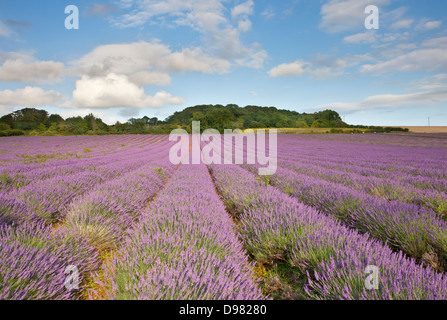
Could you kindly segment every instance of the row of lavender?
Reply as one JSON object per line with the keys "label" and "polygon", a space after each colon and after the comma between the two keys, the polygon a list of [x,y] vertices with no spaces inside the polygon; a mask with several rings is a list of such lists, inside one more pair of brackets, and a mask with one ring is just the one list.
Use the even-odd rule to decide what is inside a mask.
{"label": "row of lavender", "polygon": [[90,157],[104,154],[119,153],[124,149],[134,149],[132,147],[145,145],[148,141],[161,139],[161,136],[122,136],[109,136],[65,136],[43,137],[12,137],[2,138],[0,148],[0,164],[16,163],[32,164],[35,162],[40,162],[39,159],[54,160],[61,160],[65,158],[76,158],[76,154]]}
{"label": "row of lavender", "polygon": [[[447,222],[431,211],[419,206],[396,201],[386,201],[346,187],[342,185],[332,183],[300,174],[288,169],[278,168],[276,172],[269,180],[270,184],[277,187],[285,193],[294,197],[303,203],[313,207],[324,213],[337,219],[346,225],[363,233],[367,233],[386,244],[391,248],[400,251],[414,258],[419,262],[424,262],[439,270],[445,270],[447,259],[447,244],[446,240],[447,228]],[[256,172],[254,167],[246,167],[249,171]]]}
{"label": "row of lavender", "polygon": [[[0,238],[6,249],[0,257],[2,269],[0,273],[5,279],[0,294],[1,299],[70,299],[80,297],[63,287],[67,275],[63,272],[68,263],[75,265],[81,271],[81,276],[99,268],[98,251],[118,248],[124,238],[130,239],[126,234],[135,235],[138,231],[131,232],[133,225],[140,220],[143,209],[174,171],[174,166],[162,162],[166,160],[166,148],[160,148],[159,157],[151,155],[151,163],[125,173],[121,177],[91,186],[90,191],[77,195],[65,209],[64,223],[55,231],[41,223],[24,222],[10,226],[3,224]],[[183,260],[174,261],[167,273],[163,279],[169,288],[159,299],[170,299],[182,297],[201,299],[263,299],[253,277],[252,269],[234,232],[232,223],[214,189],[206,167],[202,166],[191,171],[189,167],[182,169],[160,198],[169,197],[169,201],[158,201],[154,204],[155,210],[160,210],[159,222],[172,220],[174,212],[180,219],[173,227],[176,234],[181,234],[181,239],[162,244],[156,254],[162,257],[167,254],[176,257],[179,252]],[[138,248],[132,244],[131,257],[137,259],[136,269],[120,275],[125,279],[137,275],[139,269],[155,267],[151,264],[141,264],[140,256],[132,254]],[[178,264],[189,262],[193,266],[173,280],[171,272],[179,272]],[[157,242],[161,240],[145,229],[144,238]],[[146,297],[147,291],[137,290],[139,297]],[[195,241],[185,242],[187,247],[177,245],[195,237]],[[189,202],[194,193],[197,197],[193,203]],[[204,227],[197,230],[196,225],[204,223]],[[200,193],[204,186],[209,191]],[[178,212],[179,204],[183,210]],[[138,226],[145,225],[143,220]],[[124,162],[120,164],[129,168]],[[197,282],[203,283],[198,287]]]}
{"label": "row of lavender", "polygon": [[[237,166],[218,166],[212,166],[212,174],[219,192],[224,198],[226,204],[232,211],[241,213],[241,238],[247,251],[259,262],[278,259],[285,260],[291,266],[296,266],[307,272],[306,292],[309,297],[320,299],[447,299],[447,277],[417,263],[414,259],[405,257],[401,252],[394,252],[380,241],[375,240],[367,234],[361,235],[356,231],[344,226],[329,216],[325,215],[270,186],[263,183],[252,174]],[[364,284],[367,277],[366,271],[368,266],[376,266],[379,271],[379,287],[370,289]]]}
{"label": "row of lavender", "polygon": [[[15,207],[7,204],[0,230],[0,241],[3,249],[0,254],[0,299],[32,298],[75,298],[79,296],[64,289],[63,281],[67,276],[62,272],[68,263],[78,266],[82,276],[99,267],[98,251],[122,248],[107,270],[111,285],[108,289],[109,298],[134,299],[262,299],[261,294],[253,279],[253,265],[248,262],[241,245],[204,166],[182,167],[151,206],[146,206],[174,171],[166,156],[169,145],[166,140],[145,150],[150,152],[150,162],[135,149],[130,157],[116,163],[117,171],[102,180],[97,180],[102,175],[75,173],[64,181],[61,188],[58,183],[64,174],[3,192],[8,201],[16,200],[19,194],[26,194]],[[444,226],[433,212],[416,206],[405,207],[394,216],[401,203],[385,201],[368,212],[366,205],[378,200],[341,184],[313,178],[292,169],[278,168],[277,174],[269,180],[287,192],[332,216],[323,215],[272,187],[261,184],[259,179],[237,166],[214,166],[213,173],[219,191],[232,211],[243,212],[241,238],[246,249],[258,261],[280,257],[310,273],[306,289],[309,297],[326,299],[341,298],[388,299],[446,299],[446,281],[444,276],[424,267],[400,253],[394,253],[381,242],[346,228],[331,217],[338,216],[344,223],[385,240],[390,234],[398,239],[391,243],[394,249],[410,248],[420,258],[434,249],[442,259],[442,233]],[[364,283],[366,265],[377,265],[380,270],[380,290],[366,290]],[[57,232],[38,221],[54,222],[53,209],[64,222]],[[331,198],[330,188],[343,188],[345,197],[339,202],[337,191]],[[414,229],[402,227],[405,222],[417,230],[416,237],[407,238]],[[34,191],[45,190],[44,185],[50,186],[31,202]],[[280,151],[280,165],[284,166],[284,153]],[[35,220],[26,218],[40,210]],[[82,177],[80,183],[70,184],[78,176]],[[46,203],[45,198],[51,194],[54,200]],[[381,211],[392,203],[386,215]],[[383,238],[383,230],[389,233]]]}
{"label": "row of lavender", "polygon": [[[396,181],[422,189],[431,189],[441,191],[446,191],[445,173],[442,169],[442,163],[437,163],[436,172],[429,172],[426,166],[422,172],[422,169],[402,171],[405,162],[400,163],[391,163],[373,166],[362,160],[358,159],[354,161],[347,156],[347,160],[333,158],[319,154],[315,157],[310,157],[306,158],[300,155],[299,151],[295,151],[296,153],[279,155],[280,159],[286,160],[293,156],[298,158],[300,163],[305,164],[314,165],[339,171],[356,173],[361,175],[377,177],[377,178],[392,179]],[[383,157],[383,154],[377,153]],[[373,158],[373,155],[368,156]],[[410,150],[409,153],[414,152]]]}
{"label": "row of lavender", "polygon": [[[388,143],[382,140],[383,144],[353,143],[349,141],[349,135],[337,136],[337,140],[332,139],[328,140],[327,136],[319,138],[317,137],[308,137],[281,135],[278,142],[280,149],[280,155],[287,155],[295,157],[301,161],[319,164],[329,164],[336,167],[353,166],[352,170],[363,170],[374,169],[367,174],[372,174],[376,169],[378,174],[386,175],[401,174],[416,177],[447,178],[445,151],[445,147],[421,146],[408,146],[396,145],[393,136],[388,137]],[[367,136],[364,140],[368,141]]]}
{"label": "row of lavender", "polygon": [[[25,186],[32,182],[58,176],[74,174],[91,169],[95,169],[100,168],[112,162],[122,158],[142,154],[147,155],[147,151],[150,151],[153,143],[161,141],[162,137],[158,136],[151,137],[143,141],[136,141],[126,136],[121,140],[121,144],[127,147],[118,147],[118,141],[115,141],[115,148],[99,154],[89,153],[89,156],[84,158],[72,158],[54,161],[49,160],[41,163],[23,163],[15,161],[9,161],[4,163],[0,172],[0,190],[9,191]],[[47,152],[45,143],[36,144],[41,151]],[[73,147],[73,143],[67,143],[68,146]],[[51,141],[57,145],[58,141]],[[8,151],[13,154],[13,149]]]}
{"label": "row of lavender", "polygon": [[[342,135],[342,140],[351,143],[367,144],[372,146],[377,145],[388,145],[411,146],[447,147],[447,133],[439,133],[435,134],[427,133],[389,133],[387,134],[346,134]],[[330,142],[340,142],[340,135],[313,135],[312,139]]]}
{"label": "row of lavender", "polygon": [[[393,151],[397,148],[397,158],[410,158],[416,150],[406,147],[387,145],[350,144],[341,141],[349,136],[344,135],[340,141],[332,141],[329,145],[326,140],[311,138],[305,139],[294,136],[279,136],[279,168],[272,177],[263,177],[266,182],[278,187],[284,192],[294,196],[300,201],[340,220],[348,226],[372,235],[377,239],[387,242],[390,247],[396,250],[403,250],[406,254],[439,270],[444,270],[447,265],[447,224],[444,219],[447,207],[447,198],[444,193],[436,190],[439,186],[433,181],[434,189],[417,189],[390,179],[380,179],[366,175],[361,175],[350,172],[348,164],[340,171],[328,169],[332,163],[353,162],[364,168],[371,162],[391,162]],[[417,147],[425,157],[430,152],[435,150],[431,158],[441,165],[446,160],[438,155],[446,154],[446,148]],[[441,166],[434,171],[441,175],[445,174],[445,167]],[[414,154],[415,163],[424,162],[419,154]],[[243,167],[257,174],[257,166],[248,166]],[[407,174],[399,170],[399,161],[393,162],[401,176]],[[409,167],[418,165],[408,161],[403,166]],[[324,153],[330,155],[325,160]],[[322,162],[326,165],[318,167]],[[307,158],[315,157],[313,161]]]}
{"label": "row of lavender", "polygon": [[106,269],[107,278],[97,281],[106,288],[108,299],[199,299],[203,300],[230,299],[264,299],[253,275],[253,265],[249,263],[246,255],[238,238],[233,224],[215,190],[206,166],[182,166],[175,174],[153,203],[143,212],[141,220],[129,234],[123,247]]}
{"label": "row of lavender", "polygon": [[403,174],[398,175],[389,173],[389,177],[384,176],[380,177],[365,172],[359,173],[353,171],[352,167],[346,166],[343,170],[337,169],[332,169],[330,160],[324,165],[318,165],[311,162],[308,163],[294,159],[286,158],[288,159],[280,159],[280,165],[285,168],[313,177],[343,185],[355,190],[361,191],[387,200],[395,200],[424,206],[434,211],[443,215],[447,215],[447,193],[443,191],[447,189],[447,179],[430,178],[418,179],[417,186],[402,180],[406,179]]}
{"label": "row of lavender", "polygon": [[[432,181],[425,186],[433,186],[419,189],[401,181],[409,176],[401,167],[417,167],[420,174],[423,169],[424,158],[428,158],[439,166],[433,170],[440,176],[446,175],[445,158],[441,155],[447,155],[445,147],[436,148],[430,147],[406,147],[391,145],[372,146],[367,144],[356,144],[352,146],[341,141],[337,143],[332,140],[332,146],[315,141],[309,152],[315,151],[315,157],[321,158],[302,162],[303,156],[296,150],[302,150],[298,143],[299,139],[292,140],[285,136],[279,158],[280,167],[270,181],[273,185],[277,186],[286,193],[294,195],[299,200],[339,219],[348,225],[389,243],[392,248],[401,250],[420,261],[424,261],[439,270],[444,270],[447,265],[447,224],[445,220],[447,208],[447,195],[442,191],[445,184],[439,183],[439,177],[422,177]],[[393,157],[408,159],[402,164],[397,161],[392,162],[396,169],[391,175],[390,179],[371,176],[364,172],[360,174],[355,172],[358,167],[365,167],[372,162],[390,162]],[[351,169],[349,165],[344,165],[343,169],[329,169],[333,162],[335,167],[344,160],[358,165]],[[332,154],[334,158],[323,159],[321,154],[325,152]]]}
{"label": "row of lavender", "polygon": [[68,204],[79,195],[88,191],[96,185],[103,183],[111,179],[115,179],[125,173],[136,169],[148,162],[148,158],[158,155],[165,158],[169,145],[165,140],[163,143],[153,145],[152,149],[126,154],[116,160],[113,158],[109,158],[109,162],[98,167],[91,167],[92,162],[85,163],[74,169],[72,174],[60,174],[50,178],[38,179],[21,188],[8,192],[5,190],[1,190],[0,195],[1,200],[0,205],[0,219],[5,219],[11,222],[27,220],[37,217],[51,223],[61,220],[65,216]]}
{"label": "row of lavender", "polygon": [[[118,247],[126,232],[139,218],[139,214],[162,186],[175,168],[165,160],[169,144],[165,142],[153,145],[151,153],[141,154],[136,158],[131,157],[108,164],[112,168],[109,176],[97,175],[92,173],[75,175],[66,179],[59,188],[60,177],[55,178],[55,184],[48,183],[50,179],[43,181],[49,188],[33,184],[34,190],[41,191],[42,200],[53,194],[53,200],[30,206],[30,202],[24,201],[15,206],[2,206],[3,219],[0,224],[0,240],[2,249],[0,253],[0,299],[70,299],[79,298],[82,291],[69,290],[65,285],[67,277],[65,271],[68,266],[75,266],[80,273],[81,284],[85,280],[85,276],[100,266],[98,254],[101,250]],[[49,223],[53,220],[48,220],[48,208],[55,205],[56,200],[58,208],[64,208],[62,217],[63,223],[55,230]],[[28,219],[32,215],[36,219]]]}

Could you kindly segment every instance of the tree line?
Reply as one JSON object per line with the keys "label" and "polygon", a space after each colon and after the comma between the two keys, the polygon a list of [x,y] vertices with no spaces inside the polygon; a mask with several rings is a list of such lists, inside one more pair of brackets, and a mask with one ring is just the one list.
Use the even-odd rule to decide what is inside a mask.
{"label": "tree line", "polygon": [[33,135],[95,135],[118,134],[169,134],[173,129],[182,128],[191,133],[191,121],[201,121],[201,131],[211,128],[216,129],[223,133],[223,129],[290,128],[334,128],[332,129],[353,127],[343,122],[339,114],[332,110],[326,110],[313,113],[299,113],[295,111],[283,110],[272,107],[248,106],[242,108],[234,104],[224,105],[200,105],[186,108],[182,111],[176,112],[164,120],[160,120],[156,117],[131,118],[125,123],[117,122],[113,125],[108,125],[92,114],[64,119],[59,114],[50,114],[46,111],[33,108],[25,108],[11,113],[0,118],[0,136]]}

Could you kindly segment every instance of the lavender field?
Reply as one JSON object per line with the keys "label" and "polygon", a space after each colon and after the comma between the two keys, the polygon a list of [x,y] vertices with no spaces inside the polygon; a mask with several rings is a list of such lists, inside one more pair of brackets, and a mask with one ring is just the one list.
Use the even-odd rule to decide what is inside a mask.
{"label": "lavender field", "polygon": [[[0,299],[65,299],[238,300],[290,299],[447,300],[447,134],[375,134],[343,135],[278,135],[278,165],[275,175],[258,176],[259,165],[241,164],[173,165],[168,157],[173,144],[167,135],[28,137],[0,138]],[[376,267],[378,278],[373,289],[366,285],[370,267]]]}

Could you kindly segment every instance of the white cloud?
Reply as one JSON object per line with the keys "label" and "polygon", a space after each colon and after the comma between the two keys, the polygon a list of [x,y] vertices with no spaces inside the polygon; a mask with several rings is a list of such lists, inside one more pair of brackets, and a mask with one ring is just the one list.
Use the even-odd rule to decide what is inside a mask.
{"label": "white cloud", "polygon": [[198,48],[188,48],[181,51],[172,52],[168,46],[155,42],[151,43],[145,42],[134,42],[136,43],[103,45],[96,48],[91,52],[85,55],[81,59],[72,62],[73,68],[73,72],[79,75],[86,75],[90,77],[103,77],[111,73],[127,75],[129,80],[137,85],[147,85],[151,84],[166,85],[170,83],[170,77],[169,72],[173,72],[194,71],[206,73],[227,73],[230,67],[230,63],[223,59],[214,58],[207,55]]}
{"label": "white cloud", "polygon": [[422,90],[430,90],[434,89],[447,88],[447,73],[443,73],[445,74],[439,74],[432,76],[426,77],[416,82],[413,86],[415,89]]}
{"label": "white cloud", "polygon": [[10,52],[8,52],[0,50],[0,63],[3,63],[8,60],[20,60],[28,62],[30,62],[34,59],[30,53]]}
{"label": "white cloud", "polygon": [[305,62],[300,60],[298,60],[291,63],[284,63],[277,66],[272,69],[268,72],[271,77],[293,76],[299,76],[307,72],[306,71],[305,67],[309,64]]}
{"label": "white cloud", "polygon": [[261,14],[261,15],[264,19],[268,21],[275,17],[276,13],[275,12],[272,8],[268,8],[264,10]]}
{"label": "white cloud", "polygon": [[330,55],[322,54],[318,54],[311,59],[311,63],[307,71],[315,78],[324,78],[335,77],[343,75],[345,67],[357,64],[358,57],[354,57],[350,56],[343,59],[340,59]]}
{"label": "white cloud", "polygon": [[213,57],[206,54],[199,48],[187,48],[174,52],[167,46],[157,41],[151,43],[143,41],[125,44],[115,44],[99,46],[79,59],[71,62],[71,73],[82,78],[76,82],[76,87],[73,93],[72,100],[64,103],[59,106],[66,108],[98,109],[121,108],[120,115],[125,116],[133,116],[142,108],[160,108],[170,104],[177,105],[184,103],[183,98],[174,96],[164,91],[157,92],[152,96],[146,94],[142,86],[147,85],[168,85],[171,80],[171,74],[175,73],[191,71],[206,73],[227,73],[232,65],[227,60]]}
{"label": "white cloud", "polygon": [[17,82],[28,82],[51,83],[61,80],[64,73],[64,64],[59,62],[49,61],[36,61],[33,57],[17,53],[11,53],[7,52],[3,54],[3,63],[0,67],[0,81]]}
{"label": "white cloud", "polygon": [[316,67],[323,67],[338,68],[342,68],[346,66],[348,64],[345,60],[337,58],[334,56],[326,54],[317,54],[316,56],[315,54],[311,60],[313,66]]}
{"label": "white cloud", "polygon": [[427,19],[425,19],[421,21],[421,23],[415,28],[418,30],[426,31],[440,28],[442,24],[442,21],[438,20],[439,21],[427,21]]}
{"label": "white cloud", "polygon": [[133,83],[140,85],[159,85],[163,86],[168,85],[171,83],[171,78],[169,74],[160,72],[141,71],[139,72],[133,73],[129,75],[129,80]]}
{"label": "white cloud", "polygon": [[325,68],[317,68],[311,71],[310,73],[316,78],[322,79],[325,78],[341,76],[344,73],[342,69],[336,69],[328,67],[323,67]]}
{"label": "white cloud", "polygon": [[422,43],[422,46],[432,48],[442,48],[447,49],[447,37],[441,37],[439,38],[428,39]]}
{"label": "white cloud", "polygon": [[408,39],[410,35],[410,33],[408,32],[403,32],[399,33],[386,33],[381,36],[380,39],[383,42],[395,42],[397,41],[402,42]]}
{"label": "white cloud", "polygon": [[377,6],[384,6],[389,4],[390,0],[376,0],[372,4],[370,0],[330,0],[322,6],[321,11],[322,20],[321,21],[320,28],[328,32],[337,32],[357,30],[364,28],[364,22],[368,15],[365,12],[365,8],[369,5],[373,4]]}
{"label": "white cloud", "polygon": [[127,76],[111,73],[104,77],[95,77],[93,78],[86,76],[76,82],[76,88],[73,93],[73,101],[60,104],[60,107],[71,108],[121,108],[125,107],[134,108],[160,108],[168,104],[178,105],[183,103],[183,99],[178,97],[174,97],[170,94],[164,91],[159,92],[152,96],[145,95],[144,89],[130,82]]}
{"label": "white cloud", "polygon": [[428,105],[434,105],[447,102],[447,92],[446,88],[441,90],[437,90],[420,92],[400,95],[390,94],[371,96],[359,102],[343,103],[336,103],[321,105],[314,108],[317,110],[322,110],[330,108],[339,112],[348,113],[352,113],[360,111],[378,109],[400,108],[407,107],[412,107],[416,106],[425,107]]}
{"label": "white cloud", "polygon": [[252,24],[250,20],[249,21],[249,16],[253,14],[253,10],[254,4],[252,0],[243,3],[239,5],[238,5],[231,10],[231,15],[233,20],[238,20],[238,27],[237,29],[242,32],[246,32],[250,30],[252,26]]}
{"label": "white cloud", "polygon": [[406,45],[403,42],[409,39],[410,35],[408,31],[403,32],[387,33],[382,34],[375,30],[367,30],[367,31],[343,37],[343,41],[346,43],[355,44],[371,44],[375,48],[384,48],[388,47],[382,43],[387,43],[394,42],[391,46],[396,46],[396,42],[400,43],[399,45]]}
{"label": "white cloud", "polygon": [[390,59],[373,65],[371,64],[362,66],[361,71],[364,72],[369,72],[379,74],[390,72],[416,72],[420,71],[427,72],[442,72],[447,71],[447,49],[420,49]]}
{"label": "white cloud", "polygon": [[[138,42],[138,43],[103,45],[98,47],[78,60],[71,62],[77,74],[93,77],[97,76],[99,77],[104,76],[110,73],[122,74],[130,76],[139,73],[143,71],[148,72],[155,72],[155,64],[163,57],[170,54],[169,48],[161,44],[157,43]],[[147,75],[143,77],[141,85],[147,84],[147,82],[157,82],[152,79],[147,79]]]}
{"label": "white cloud", "polygon": [[386,25],[391,25],[393,21],[395,22],[403,19],[404,16],[408,10],[408,7],[399,7],[397,8],[389,11],[383,10],[381,15],[383,19],[381,20],[386,20]]}
{"label": "white cloud", "polygon": [[112,5],[108,4],[101,4],[95,3],[87,10],[86,14],[90,16],[94,15],[98,15],[103,16],[114,13],[115,12],[117,8]]}
{"label": "white cloud", "polygon": [[257,45],[258,44],[254,44],[250,47],[242,49],[248,53],[245,57],[239,58],[235,60],[236,65],[250,67],[248,68],[258,69],[262,68],[263,65],[268,56],[268,53],[264,50],[258,50]]}
{"label": "white cloud", "polygon": [[8,114],[14,112],[14,111],[16,108],[12,106],[8,106],[0,105],[0,117]]}
{"label": "white cloud", "polygon": [[348,56],[343,59],[339,59],[329,55],[318,54],[314,56],[310,62],[306,62],[302,60],[297,60],[293,62],[281,64],[271,69],[268,73],[271,77],[296,76],[301,76],[305,74],[309,74],[316,78],[325,78],[343,75],[345,67],[353,66],[363,61],[371,60],[365,56]]}
{"label": "white cloud", "polygon": [[13,31],[6,25],[2,22],[0,20],[0,36],[7,37],[13,34]]}
{"label": "white cloud", "polygon": [[191,71],[197,71],[205,73],[223,73],[227,72],[230,67],[230,63],[223,59],[214,58],[203,53],[201,49],[197,48],[189,49],[183,49],[181,52],[175,52],[168,55],[163,58],[159,61],[160,67],[161,67],[172,72]]}
{"label": "white cloud", "polygon": [[60,101],[64,98],[63,95],[53,90],[45,91],[41,88],[37,87],[30,87],[28,86],[23,89],[17,89],[14,91],[10,90],[6,90],[0,91],[0,105],[5,106],[37,107],[38,106],[54,106],[56,102]]}
{"label": "white cloud", "polygon": [[241,20],[238,25],[238,30],[243,31],[241,32],[246,32],[250,30],[252,26],[252,24],[250,20],[246,19],[242,20]]}
{"label": "white cloud", "polygon": [[343,41],[347,43],[358,44],[366,44],[373,43],[377,42],[377,37],[375,32],[373,31],[366,31],[368,32],[359,33],[349,36],[344,37]]}
{"label": "white cloud", "polygon": [[116,3],[120,6],[120,7],[124,9],[129,8],[131,7],[134,0],[122,0]]}
{"label": "white cloud", "polygon": [[249,16],[253,13],[254,2],[250,0],[238,5],[231,9],[231,13],[232,19],[228,19],[225,15],[228,11],[224,4],[225,0],[171,0],[163,1],[159,0],[134,2],[121,0],[122,6],[126,8],[129,12],[114,19],[112,22],[116,27],[123,28],[140,26],[150,21],[158,19],[169,19],[172,25],[188,26],[202,34],[204,46],[203,51],[210,52],[218,59],[224,59],[231,63],[237,60],[239,66],[242,60],[246,67],[263,67],[258,63],[254,63],[253,59],[259,59],[261,50],[263,56],[266,56],[266,52],[259,48],[255,50],[253,45],[249,45],[243,44],[240,38],[240,33],[246,32],[250,30],[252,26]]}
{"label": "white cloud", "polygon": [[121,0],[122,7],[126,9],[131,9],[129,13],[124,14],[113,21],[114,25],[122,28],[139,26],[144,24],[151,19],[157,17],[157,16],[168,15],[175,19],[185,18],[190,13],[189,19],[190,18],[194,17],[200,19],[197,21],[191,21],[195,24],[198,23],[202,23],[207,20],[214,25],[220,23],[219,19],[213,21],[208,18],[212,15],[219,17],[223,16],[224,7],[220,0],[163,0],[141,1],[135,1]]}
{"label": "white cloud", "polygon": [[371,64],[385,62],[407,54],[421,47],[415,43],[404,43],[393,41],[389,41],[382,44],[375,45],[375,49],[371,54],[372,57],[374,57]]}
{"label": "white cloud", "polygon": [[242,15],[243,16],[252,15],[253,13],[253,8],[254,4],[252,0],[250,0],[234,7],[231,11],[231,15],[233,19],[235,19],[240,16]]}
{"label": "white cloud", "polygon": [[412,23],[413,25],[414,20],[412,19],[407,19],[403,20],[400,20],[396,22],[391,25],[391,29],[396,29],[394,30],[403,29],[407,29],[411,28]]}

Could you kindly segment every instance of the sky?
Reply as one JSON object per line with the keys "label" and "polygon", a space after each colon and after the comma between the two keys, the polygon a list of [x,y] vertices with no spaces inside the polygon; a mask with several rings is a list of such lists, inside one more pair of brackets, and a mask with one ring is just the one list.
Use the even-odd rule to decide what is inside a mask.
{"label": "sky", "polygon": [[117,0],[113,1],[59,0],[42,1],[24,0],[0,0],[0,116],[25,107],[37,108],[60,114],[64,118],[92,113],[108,123],[123,122],[132,117],[157,117],[163,120],[174,112],[199,104],[227,104],[269,106],[301,112],[314,112],[326,109],[336,110],[348,124],[405,126],[447,126],[447,0],[441,0],[240,0]]}

